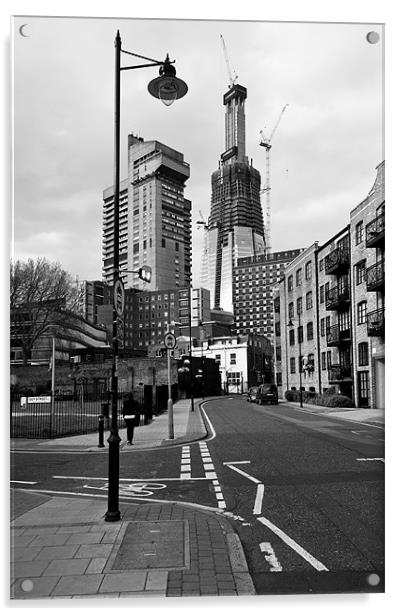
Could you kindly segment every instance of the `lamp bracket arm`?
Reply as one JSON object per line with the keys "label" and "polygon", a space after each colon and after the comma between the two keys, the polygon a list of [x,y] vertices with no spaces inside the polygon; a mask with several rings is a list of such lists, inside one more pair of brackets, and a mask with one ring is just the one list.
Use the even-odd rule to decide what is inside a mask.
{"label": "lamp bracket arm", "polygon": [[164,62],[157,62],[153,63],[147,64],[136,65],[124,67],[120,67],[120,71],[129,70],[135,69],[148,67],[159,66],[164,65]]}

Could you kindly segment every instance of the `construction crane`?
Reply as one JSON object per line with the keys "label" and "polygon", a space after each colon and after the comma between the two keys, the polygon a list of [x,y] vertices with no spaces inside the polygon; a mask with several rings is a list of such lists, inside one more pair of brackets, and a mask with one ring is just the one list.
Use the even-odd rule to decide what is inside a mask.
{"label": "construction crane", "polygon": [[197,228],[200,228],[202,225],[206,231],[208,228],[208,226],[205,220],[201,210],[199,210],[199,216],[200,220],[196,221]]}
{"label": "construction crane", "polygon": [[269,137],[267,139],[262,129],[260,132],[261,137],[260,146],[264,147],[266,152],[266,183],[260,194],[266,194],[265,226],[265,242],[266,252],[270,253],[272,248],[271,241],[271,214],[270,193],[271,189],[270,180],[270,156],[271,142],[285,111],[289,104],[286,104],[282,109],[278,119]]}
{"label": "construction crane", "polygon": [[234,69],[232,71],[231,69],[228,56],[226,47],[223,36],[220,33],[220,36],[223,48],[224,55],[228,73],[229,79],[230,82],[228,87],[231,88],[235,83],[238,78],[238,76]]}

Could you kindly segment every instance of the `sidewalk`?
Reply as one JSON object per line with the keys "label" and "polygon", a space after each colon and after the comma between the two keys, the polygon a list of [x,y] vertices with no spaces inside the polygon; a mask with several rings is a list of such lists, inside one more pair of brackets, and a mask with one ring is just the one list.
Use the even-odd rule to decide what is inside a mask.
{"label": "sidewalk", "polygon": [[[154,417],[151,423],[135,428],[133,446],[127,445],[125,428],[118,429],[121,440],[120,449],[124,452],[163,446],[169,446],[199,440],[205,437],[207,433],[199,408],[200,399],[194,399],[194,412],[191,411],[191,401],[187,399],[182,399],[173,404],[174,439],[169,440],[168,411]],[[33,439],[11,439],[11,450],[33,449],[37,450],[94,451],[99,452],[103,449],[98,448],[99,438],[98,432],[49,440]],[[107,439],[109,435],[109,430],[104,429],[104,451],[108,450]]]}
{"label": "sidewalk", "polygon": [[[11,571],[11,599],[125,598],[218,595],[254,595],[255,591],[239,538],[226,517],[218,510],[167,502],[163,503],[144,501],[133,504],[120,503],[121,520],[117,522],[105,522],[104,516],[107,505],[104,499],[73,497],[51,497],[27,490],[12,490]],[[192,414],[189,400],[181,400],[174,405],[174,440],[168,440],[168,417],[166,413],[155,418],[151,424],[135,428],[134,447],[121,444],[124,452],[194,441],[205,437],[207,433],[199,408],[199,401],[195,402]],[[105,449],[97,449],[98,435],[94,434],[35,443],[28,441],[13,443],[14,449],[59,450],[108,451],[107,440]]]}
{"label": "sidewalk", "polygon": [[[302,403],[304,409],[317,414],[330,414],[331,417],[355,421],[384,427],[385,421],[385,409],[353,408],[325,407],[306,403]],[[296,408],[300,408],[299,402],[290,402],[286,400],[280,400],[281,403]]]}

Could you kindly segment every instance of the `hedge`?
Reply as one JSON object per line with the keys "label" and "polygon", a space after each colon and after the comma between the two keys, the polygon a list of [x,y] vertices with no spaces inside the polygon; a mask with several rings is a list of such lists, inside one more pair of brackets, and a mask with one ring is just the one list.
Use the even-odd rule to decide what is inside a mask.
{"label": "hedge", "polygon": [[[332,389],[320,395],[315,392],[303,392],[303,400],[304,402],[321,406],[330,407],[355,408],[354,402],[348,397],[342,394],[334,393]],[[287,390],[285,393],[286,400],[296,402],[300,401],[300,390]]]}

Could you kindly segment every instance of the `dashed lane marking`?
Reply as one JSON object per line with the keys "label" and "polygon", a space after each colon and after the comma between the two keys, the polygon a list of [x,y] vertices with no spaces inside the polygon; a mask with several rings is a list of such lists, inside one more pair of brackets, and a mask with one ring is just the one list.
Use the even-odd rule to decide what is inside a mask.
{"label": "dashed lane marking", "polygon": [[214,465],[212,461],[208,447],[206,443],[202,442],[203,443],[199,443],[199,447],[201,454],[203,467],[204,469],[206,478],[212,479],[212,482],[217,502],[220,509],[226,509],[226,505],[219,482],[216,474]]}
{"label": "dashed lane marking", "polygon": [[269,542],[263,542],[259,544],[259,546],[261,551],[268,565],[270,572],[279,572],[283,570],[281,565],[276,556],[274,550],[272,546]]}
{"label": "dashed lane marking", "polygon": [[285,533],[271,522],[264,517],[258,517],[257,520],[263,524],[268,528],[286,543],[290,547],[297,553],[313,567],[319,571],[328,571],[328,569],[319,561],[297,543]]}

